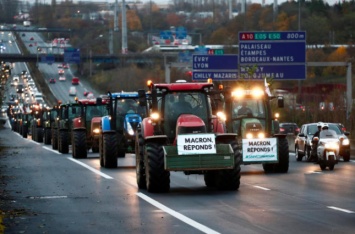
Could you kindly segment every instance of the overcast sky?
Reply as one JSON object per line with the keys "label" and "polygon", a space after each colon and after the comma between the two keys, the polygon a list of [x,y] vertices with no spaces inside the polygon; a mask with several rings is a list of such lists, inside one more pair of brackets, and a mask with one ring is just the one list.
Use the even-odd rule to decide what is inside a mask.
{"label": "overcast sky", "polygon": [[[153,2],[157,3],[168,4],[172,2],[169,0],[152,0]],[[113,3],[116,1],[114,0],[92,0],[92,2],[104,2]],[[333,5],[335,3],[339,1],[339,0],[325,0],[326,3],[327,1],[329,5]],[[251,0],[251,2],[256,3],[260,3],[263,1],[261,0]],[[39,0],[39,2],[43,2],[49,3],[52,1],[50,0]],[[270,4],[274,2],[273,0],[265,0],[266,2],[266,4]],[[278,2],[279,4],[286,1],[288,0],[278,0]],[[34,0],[26,0],[29,2],[33,3],[36,1]],[[144,2],[148,2],[151,0],[141,0]],[[63,0],[57,0],[58,3],[62,1]],[[78,2],[80,0],[74,0],[74,2]],[[118,0],[118,2],[121,2],[123,0]],[[85,1],[91,1],[89,0],[82,0]],[[126,0],[127,3],[130,0]],[[250,0],[246,0],[248,1]],[[344,0],[341,0],[342,1]]]}

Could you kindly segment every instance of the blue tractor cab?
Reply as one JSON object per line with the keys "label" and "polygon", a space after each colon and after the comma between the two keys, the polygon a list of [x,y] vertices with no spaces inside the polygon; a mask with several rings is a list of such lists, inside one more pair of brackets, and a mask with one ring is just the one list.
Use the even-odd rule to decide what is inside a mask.
{"label": "blue tractor cab", "polygon": [[138,126],[142,121],[143,118],[147,116],[147,107],[145,106],[139,105],[139,97],[138,92],[108,92],[109,102],[108,109],[109,107],[109,115],[102,117],[102,124],[101,122],[102,134],[100,148],[100,164],[104,167],[117,167],[117,157],[124,157],[126,153],[134,152],[135,148],[136,130]]}

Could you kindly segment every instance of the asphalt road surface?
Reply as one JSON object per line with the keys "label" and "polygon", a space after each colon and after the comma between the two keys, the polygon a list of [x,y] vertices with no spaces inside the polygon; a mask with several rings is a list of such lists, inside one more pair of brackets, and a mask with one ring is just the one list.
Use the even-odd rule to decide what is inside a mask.
{"label": "asphalt road surface", "polygon": [[25,139],[8,128],[0,129],[0,143],[1,207],[5,233],[185,233],[353,233],[355,226],[355,190],[354,181],[355,161],[341,162],[335,166],[334,171],[321,171],[318,164],[303,162],[296,162],[294,154],[290,154],[290,168],[288,174],[264,174],[261,165],[242,166],[241,186],[238,191],[222,191],[206,188],[202,176],[198,175],[187,176],[179,172],[171,173],[171,189],[169,193],[161,194],[153,194],[137,188],[135,172],[135,154],[126,154],[125,158],[118,158],[118,168],[112,169],[100,168],[98,154],[90,153],[89,158],[77,160],[72,158],[70,154],[61,154],[47,146],[34,142],[29,138]]}

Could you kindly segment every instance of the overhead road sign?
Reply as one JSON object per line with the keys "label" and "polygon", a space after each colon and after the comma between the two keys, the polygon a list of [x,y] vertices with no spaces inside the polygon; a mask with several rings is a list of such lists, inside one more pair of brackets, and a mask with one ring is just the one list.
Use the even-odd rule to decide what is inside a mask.
{"label": "overhead road sign", "polygon": [[277,80],[302,80],[306,79],[306,32],[290,31],[288,32],[239,32],[239,62],[240,66],[239,71],[242,78],[250,75],[247,73],[248,67],[256,66],[258,68],[253,76],[257,79],[263,79],[266,74]]}
{"label": "overhead road sign", "polygon": [[237,80],[238,76],[238,56],[233,54],[227,55],[212,55],[206,54],[204,55],[200,54],[196,54],[192,56],[193,65],[192,68],[193,68],[192,75],[192,80],[201,81],[209,79],[207,78],[211,78],[214,80],[220,81]]}
{"label": "overhead road sign", "polygon": [[41,61],[42,63],[53,64],[55,61],[55,57],[52,55],[42,55],[41,57]]}
{"label": "overhead road sign", "polygon": [[65,48],[64,51],[64,62],[67,63],[80,63],[80,49],[74,48]]}

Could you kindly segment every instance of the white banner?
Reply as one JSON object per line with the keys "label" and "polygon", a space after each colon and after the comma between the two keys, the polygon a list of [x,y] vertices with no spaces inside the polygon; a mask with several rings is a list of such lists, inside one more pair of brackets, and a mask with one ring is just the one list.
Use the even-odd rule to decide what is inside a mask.
{"label": "white banner", "polygon": [[243,162],[251,162],[272,161],[278,161],[278,155],[277,138],[267,138],[263,139],[243,139],[242,144],[244,145],[242,146],[243,152]]}
{"label": "white banner", "polygon": [[178,135],[177,144],[178,155],[182,155],[201,154],[216,154],[216,150],[215,135],[213,134],[189,134],[185,135]]}

